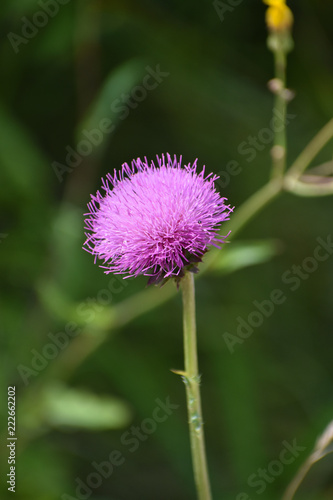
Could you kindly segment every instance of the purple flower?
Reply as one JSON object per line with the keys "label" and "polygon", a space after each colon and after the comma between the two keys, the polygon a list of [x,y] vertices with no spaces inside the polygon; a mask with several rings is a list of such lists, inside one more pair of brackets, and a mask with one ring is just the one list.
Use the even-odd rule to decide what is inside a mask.
{"label": "purple flower", "polygon": [[131,165],[123,164],[121,172],[107,175],[106,180],[102,180],[103,195],[98,191],[89,204],[88,218],[85,220],[86,240],[83,248],[102,261],[106,273],[127,274],[126,277],[142,275],[152,276],[151,280],[156,281],[169,276],[181,276],[185,267],[191,267],[191,263],[200,261],[209,244],[219,248],[226,237],[218,234],[218,230],[222,221],[229,219],[229,215],[233,210],[215,189],[214,182],[218,177],[211,174],[205,177],[205,167],[197,173],[197,159],[193,165],[181,165],[181,161],[168,155],[157,158],[157,167],[152,161],[150,165],[146,159],[133,161]]}

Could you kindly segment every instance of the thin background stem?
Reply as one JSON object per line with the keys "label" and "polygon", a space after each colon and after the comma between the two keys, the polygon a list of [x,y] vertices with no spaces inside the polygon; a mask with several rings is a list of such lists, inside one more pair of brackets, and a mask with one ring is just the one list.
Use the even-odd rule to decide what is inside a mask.
{"label": "thin background stem", "polygon": [[[238,208],[236,208],[231,220],[223,224],[223,234],[227,234],[231,229],[231,232],[227,239],[228,243],[232,239],[242,230],[244,226],[276,197],[282,192],[282,180],[276,179],[272,179],[252,195]],[[216,259],[219,258],[220,250],[212,249],[206,256],[200,268],[200,275],[207,271]]]}
{"label": "thin background stem", "polygon": [[295,494],[311,468],[314,464],[333,452],[333,450],[329,448],[333,441],[333,421],[331,421],[325,429],[321,436],[318,438],[313,451],[310,455],[302,465],[293,479],[287,488],[281,500],[293,500]]}
{"label": "thin background stem", "polygon": [[275,104],[274,108],[280,120],[281,118],[281,124],[279,127],[275,127],[275,133],[274,146],[272,150],[272,159],[273,163],[272,170],[272,178],[282,178],[286,167],[286,149],[287,145],[286,134],[286,116],[287,102],[285,93],[286,87],[286,68],[287,60],[285,50],[280,46],[274,51],[275,69],[275,77],[280,88],[276,91]]}
{"label": "thin background stem", "polygon": [[294,162],[288,171],[286,175],[285,181],[287,185],[294,179],[298,179],[310,164],[311,162],[323,148],[333,137],[333,119],[331,119],[315,136],[308,144]]}
{"label": "thin background stem", "polygon": [[299,470],[297,474],[289,485],[282,498],[282,500],[292,500],[297,490],[311,468],[313,464],[310,456],[304,463]]}

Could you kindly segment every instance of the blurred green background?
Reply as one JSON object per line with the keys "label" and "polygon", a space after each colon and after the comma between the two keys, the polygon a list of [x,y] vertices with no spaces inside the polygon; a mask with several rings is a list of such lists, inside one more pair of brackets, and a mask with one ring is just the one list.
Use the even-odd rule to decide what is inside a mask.
{"label": "blurred green background", "polygon": [[[16,500],[90,499],[95,500],[194,500],[184,388],[180,379],[169,369],[182,369],[181,299],[170,282],[164,289],[145,289],[146,278],[123,281],[106,275],[81,248],[84,241],[83,217],[90,195],[99,188],[102,175],[141,155],[151,158],[160,153],[182,154],[186,163],[196,158],[210,170],[221,174],[220,191],[237,207],[268,180],[270,165],[270,141],[251,160],[238,148],[269,125],[274,100],[266,85],[273,76],[272,56],[266,48],[265,7],[259,0],[224,2],[229,7],[224,14],[212,2],[160,0],[84,1],[2,0],[0,8],[2,37],[0,44],[2,67],[0,112],[1,280],[1,498],[10,498],[7,489],[7,385],[16,385],[17,423]],[[332,231],[332,198],[312,199],[283,194],[254,219],[221,253],[220,269],[203,275],[197,282],[197,312],[200,364],[209,467],[215,500],[277,499],[310,452],[317,437],[333,417],[332,350],[333,256],[324,261],[292,292],[281,276],[313,254],[319,236],[325,240]],[[295,49],[288,59],[288,83],[297,93],[288,110],[294,117],[288,126],[290,163],[313,136],[333,115],[333,2],[313,0],[289,1],[295,16]],[[232,354],[225,343],[224,333],[236,334],[238,316],[246,321],[250,313],[278,287],[287,298]],[[323,500],[333,498],[332,458],[328,457],[313,468],[296,499]],[[295,440],[304,450],[261,488],[248,485],[248,478],[277,460],[286,440],[290,445]],[[85,485],[95,469],[92,464],[107,461],[114,449],[120,452],[110,476],[77,494],[78,477]],[[162,423],[150,420],[159,403],[168,401],[176,407]],[[66,163],[67,147],[91,152],[77,156],[72,166]],[[227,179],[223,173],[231,160],[238,163],[241,173]],[[95,131],[108,118],[114,130],[102,134]],[[315,163],[332,159],[332,148],[327,146]]]}

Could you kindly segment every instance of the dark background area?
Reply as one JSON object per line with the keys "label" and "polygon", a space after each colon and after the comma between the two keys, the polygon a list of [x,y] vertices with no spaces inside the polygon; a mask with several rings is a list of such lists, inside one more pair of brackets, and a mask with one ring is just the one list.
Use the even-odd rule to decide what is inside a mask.
{"label": "dark background area", "polygon": [[[8,472],[6,441],[7,433],[7,385],[16,385],[17,423],[17,500],[47,500],[75,498],[76,477],[86,483],[94,463],[106,461],[113,450],[119,450],[125,462],[82,498],[94,500],[194,500],[184,387],[180,379],[169,370],[183,368],[180,294],[170,292],[170,299],[154,306],[173,287],[145,289],[146,278],[123,282],[105,274],[81,248],[84,241],[83,218],[90,195],[100,188],[100,178],[134,158],[166,153],[182,155],[185,163],[197,160],[210,171],[221,174],[220,191],[236,208],[269,179],[271,142],[265,145],[252,161],[238,148],[269,125],[274,101],[266,82],[274,76],[273,59],[266,46],[265,7],[259,0],[245,0],[226,12],[222,22],[212,1],[70,1],[64,3],[28,0],[3,0],[0,7],[1,23],[0,181],[1,351],[1,415],[3,424],[1,448],[1,490],[4,499],[9,495],[4,478]],[[205,273],[197,282],[197,311],[199,351],[208,459],[215,500],[244,500],[239,493],[247,493],[250,499],[277,499],[311,451],[315,441],[333,416],[332,345],[333,256],[321,263],[294,291],[282,279],[284,273],[313,255],[319,237],[325,240],[332,232],[332,198],[299,198],[285,193],[267,207],[224,249],[233,261],[233,249],[241,253],[235,265]],[[289,165],[333,114],[333,4],[327,1],[306,0],[289,2],[295,16],[294,36],[295,48],[288,58],[288,85],[297,93],[288,110],[293,116],[287,128]],[[282,290],[286,298],[231,354],[223,334],[236,334],[239,316],[245,320],[256,308],[253,302],[268,300],[274,288]],[[333,497],[332,457],[325,458],[312,469],[296,498],[307,500],[325,500]],[[282,449],[294,440],[306,449],[268,483],[261,494],[247,479],[279,458]],[[105,134],[89,155],[77,157],[75,167],[66,166],[67,146],[76,150],[103,118],[111,120],[115,131]],[[159,402],[168,400],[179,407],[162,423],[148,424]],[[166,73],[155,89],[135,93],[150,70]],[[227,181],[223,174],[229,161],[236,161],[242,171]],[[134,427],[148,429],[130,445],[123,442]],[[314,164],[332,159],[332,147],[326,147]],[[30,22],[45,23],[45,27],[25,28]],[[251,266],[250,250],[256,264]]]}

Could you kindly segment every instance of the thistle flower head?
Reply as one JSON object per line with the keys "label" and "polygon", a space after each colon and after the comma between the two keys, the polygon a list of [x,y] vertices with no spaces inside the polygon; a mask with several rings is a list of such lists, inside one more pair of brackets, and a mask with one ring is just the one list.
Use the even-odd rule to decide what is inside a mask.
{"label": "thistle flower head", "polygon": [[269,6],[266,13],[266,22],[269,29],[274,32],[288,30],[292,27],[293,21],[293,15],[291,10],[286,4],[286,0],[263,0],[263,2]]}
{"label": "thistle flower head", "polygon": [[96,195],[92,195],[87,219],[85,221],[87,231],[84,249],[102,261],[101,267],[108,273],[124,274],[128,277],[141,274],[153,277],[156,281],[170,276],[180,276],[185,267],[199,261],[209,245],[219,247],[226,237],[217,233],[221,223],[228,218],[233,209],[225,204],[226,198],[222,198],[213,185],[217,177],[212,174],[205,176],[205,168],[197,173],[197,162],[182,166],[180,160],[163,155],[157,158],[157,166],[153,161],[149,164],[146,158],[142,162],[139,158],[130,164],[123,164],[121,171],[110,174],[102,182],[103,195],[98,191]]}

